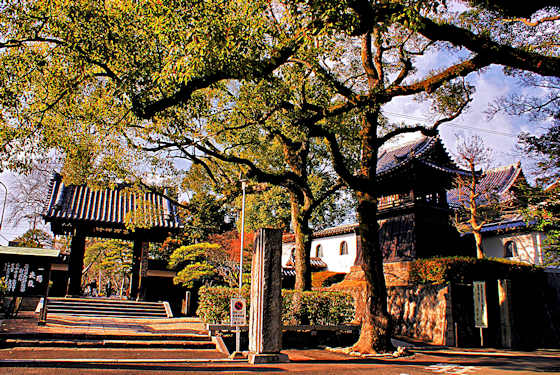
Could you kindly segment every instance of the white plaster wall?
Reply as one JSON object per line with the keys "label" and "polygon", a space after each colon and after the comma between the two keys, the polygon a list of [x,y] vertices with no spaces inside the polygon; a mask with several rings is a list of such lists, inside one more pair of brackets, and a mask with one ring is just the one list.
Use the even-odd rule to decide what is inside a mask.
{"label": "white plaster wall", "polygon": [[[312,241],[311,252],[311,257],[316,257],[316,248],[318,244],[321,244],[323,251],[323,257],[320,258],[327,264],[327,270],[335,272],[343,272],[348,273],[353,265],[356,257],[357,250],[356,237],[356,233],[349,233],[336,236],[315,239]],[[282,248],[282,265],[285,266],[288,261],[291,254],[291,249],[296,245],[293,243],[283,243]],[[340,255],[340,245],[342,241],[346,241],[348,246],[348,255]]]}
{"label": "white plaster wall", "polygon": [[518,255],[517,260],[539,265],[542,264],[542,255],[541,251],[544,234],[540,232],[531,232],[529,233],[517,234],[515,233],[496,235],[485,237],[484,236],[482,244],[485,254],[490,257],[499,257],[503,258],[505,253],[504,248],[505,243],[509,241],[516,241]]}
{"label": "white plaster wall", "polygon": [[[313,240],[311,253],[312,257],[316,257],[316,248],[318,244],[321,244],[323,251],[323,255],[322,259],[327,265],[329,271],[338,272],[343,272],[348,273],[353,265],[356,257],[357,248],[356,241],[356,233],[349,233],[336,236],[321,238]],[[342,241],[346,241],[348,245],[348,255],[340,255],[340,246]]]}
{"label": "white plaster wall", "polygon": [[295,247],[295,243],[294,242],[291,242],[287,243],[283,243],[282,246],[282,256],[281,261],[282,267],[285,267],[291,255],[291,249]]}

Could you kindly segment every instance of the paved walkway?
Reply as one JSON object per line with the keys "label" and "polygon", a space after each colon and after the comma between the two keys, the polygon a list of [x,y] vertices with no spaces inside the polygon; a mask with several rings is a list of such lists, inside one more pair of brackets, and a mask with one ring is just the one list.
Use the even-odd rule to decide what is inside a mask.
{"label": "paved walkway", "polygon": [[46,325],[42,326],[37,326],[37,314],[27,311],[19,313],[17,319],[12,319],[0,320],[0,333],[59,333],[61,334],[68,333],[72,334],[81,333],[93,334],[124,335],[164,334],[168,335],[177,334],[206,333],[205,325],[197,318],[168,318],[146,319],[117,318],[103,317],[82,317],[74,316],[49,314]]}
{"label": "paved walkway", "polygon": [[[412,356],[397,358],[386,356],[356,357],[323,349],[283,350],[290,358],[291,363],[260,365],[250,365],[244,360],[230,360],[213,350],[202,350],[151,348],[132,349],[122,348],[73,348],[17,347],[0,349],[0,374],[51,374],[55,375],[76,374],[148,374],[185,373],[208,374],[226,373],[255,374],[265,373],[278,374],[290,373],[313,374],[389,374],[393,375],[466,374],[482,375],[505,374],[560,374],[560,350],[544,350],[525,352],[488,349],[464,349],[424,346],[410,348]],[[203,333],[205,327],[199,320],[191,318],[151,319],[85,318],[50,315],[46,326],[37,326],[36,316],[24,312],[18,319],[0,321],[0,335],[11,334],[56,333],[69,334],[88,333],[106,335],[135,335],[158,334],[163,335]]]}

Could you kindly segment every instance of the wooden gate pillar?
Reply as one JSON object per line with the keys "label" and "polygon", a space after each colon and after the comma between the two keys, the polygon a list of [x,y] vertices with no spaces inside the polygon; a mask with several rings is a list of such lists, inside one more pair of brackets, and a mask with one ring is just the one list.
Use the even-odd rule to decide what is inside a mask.
{"label": "wooden gate pillar", "polygon": [[139,239],[135,239],[133,245],[133,254],[131,274],[130,295],[130,299],[135,300],[139,300],[142,296],[142,279],[143,273],[145,274],[147,270],[146,258],[145,251],[146,245],[143,241]]}
{"label": "wooden gate pillar", "polygon": [[81,287],[83,263],[85,250],[85,236],[77,230],[72,237],[71,244],[71,248],[68,273],[69,278],[67,292],[66,294],[72,296],[79,296],[81,293]]}

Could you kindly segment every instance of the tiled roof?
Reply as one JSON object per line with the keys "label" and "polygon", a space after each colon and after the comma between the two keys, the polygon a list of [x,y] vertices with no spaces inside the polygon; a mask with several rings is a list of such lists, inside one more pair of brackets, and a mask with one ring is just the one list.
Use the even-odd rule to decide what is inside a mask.
{"label": "tiled roof", "polygon": [[396,168],[409,162],[414,157],[418,157],[431,148],[436,140],[434,137],[423,137],[419,139],[390,149],[380,149],[378,157],[377,168],[377,174],[382,175],[387,173]]}
{"label": "tiled roof", "polygon": [[[481,194],[478,199],[480,204],[488,203],[490,196],[496,197],[500,202],[504,202],[514,198],[510,190],[520,176],[523,178],[520,162],[510,165],[489,170],[485,172],[477,185],[477,191]],[[467,187],[457,188],[448,191],[447,196],[448,202],[451,207],[461,207],[461,201],[468,199],[469,195]]]}
{"label": "tiled roof", "polygon": [[[358,226],[357,222],[352,224],[347,224],[334,227],[314,232],[312,238],[314,239],[319,238],[328,237],[350,233],[354,232]],[[292,232],[283,234],[282,243],[295,243],[295,236]]]}
{"label": "tiled roof", "polygon": [[283,233],[282,240],[283,243],[291,243],[295,242],[295,234],[293,233]]}
{"label": "tiled roof", "polygon": [[481,231],[482,233],[497,232],[505,232],[528,228],[531,224],[535,224],[535,220],[528,223],[522,219],[515,219],[513,220],[508,220],[497,222],[492,223],[488,223],[482,226]]}
{"label": "tiled roof", "polygon": [[177,215],[177,208],[175,204],[160,194],[152,192],[145,192],[140,196],[127,190],[127,186],[122,185],[114,189],[91,190],[87,185],[65,185],[60,175],[55,173],[51,181],[48,204],[43,215],[45,222],[82,223],[87,223],[102,227],[107,226],[125,226],[130,215],[141,205],[142,210],[150,213],[143,218],[148,221],[150,228],[160,228],[165,229],[180,228],[181,224]]}
{"label": "tiled roof", "polygon": [[[328,265],[320,258],[318,257],[311,257],[310,260],[311,269],[315,271],[317,270],[321,270],[327,268]],[[289,259],[286,265],[288,269],[293,268],[294,264],[293,259]]]}
{"label": "tiled roof", "polygon": [[355,231],[358,226],[358,224],[354,223],[352,224],[348,224],[335,227],[329,228],[319,231],[313,233],[313,238],[318,238],[327,237],[344,234],[351,233]]}
{"label": "tiled roof", "polygon": [[[444,147],[439,137],[431,137],[423,136],[415,140],[398,146],[393,148],[381,149],[379,151],[377,166],[377,176],[381,177],[388,174],[409,164],[415,159],[431,167],[447,172],[455,173],[458,169],[447,155]],[[434,160],[436,154],[440,155],[444,153],[447,160]]]}

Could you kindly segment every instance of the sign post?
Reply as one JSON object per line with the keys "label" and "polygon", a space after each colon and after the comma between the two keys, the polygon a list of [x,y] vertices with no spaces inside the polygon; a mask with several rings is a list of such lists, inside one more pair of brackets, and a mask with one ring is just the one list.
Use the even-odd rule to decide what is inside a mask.
{"label": "sign post", "polygon": [[235,298],[231,298],[230,305],[230,325],[236,326],[236,353],[241,353],[240,346],[240,337],[241,333],[240,326],[246,324],[246,302],[244,298],[239,297]]}
{"label": "sign post", "polygon": [[474,309],[474,313],[475,327],[480,328],[480,332],[481,348],[484,344],[483,337],[483,328],[488,328],[488,314],[487,310],[486,287],[486,281],[473,281],[473,289]]}

